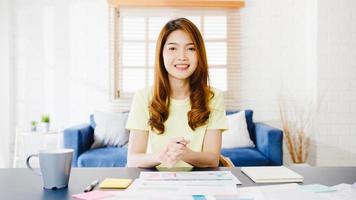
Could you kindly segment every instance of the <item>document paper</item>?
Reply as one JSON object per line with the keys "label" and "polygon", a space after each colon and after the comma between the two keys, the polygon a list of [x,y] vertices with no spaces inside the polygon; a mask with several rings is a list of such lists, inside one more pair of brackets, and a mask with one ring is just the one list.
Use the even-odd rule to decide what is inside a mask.
{"label": "document paper", "polygon": [[236,194],[237,190],[236,184],[242,184],[230,171],[196,171],[194,172],[141,172],[139,179],[135,180],[133,184],[129,187],[128,191],[153,192],[161,193],[165,192],[168,193],[172,193],[192,195],[197,195],[208,194],[212,195],[219,194]]}
{"label": "document paper", "polygon": [[193,172],[141,172],[139,177],[141,180],[152,181],[231,181],[239,186],[241,183],[236,176],[235,176],[229,171],[195,171]]}

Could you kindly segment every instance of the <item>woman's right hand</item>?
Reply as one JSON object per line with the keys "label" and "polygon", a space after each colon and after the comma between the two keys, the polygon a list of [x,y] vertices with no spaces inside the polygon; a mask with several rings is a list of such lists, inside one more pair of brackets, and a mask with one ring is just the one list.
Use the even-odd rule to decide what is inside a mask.
{"label": "woman's right hand", "polygon": [[187,145],[188,145],[190,141],[188,140],[186,140],[182,137],[178,137],[176,138],[172,138],[166,146],[164,150],[163,151],[159,153],[158,158],[159,162],[168,167],[172,167],[173,166],[179,161],[180,161],[187,150]]}

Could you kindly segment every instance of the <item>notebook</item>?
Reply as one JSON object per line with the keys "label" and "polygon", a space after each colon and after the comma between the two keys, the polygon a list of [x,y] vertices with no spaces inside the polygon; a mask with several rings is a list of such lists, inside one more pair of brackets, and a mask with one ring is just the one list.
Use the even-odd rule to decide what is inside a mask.
{"label": "notebook", "polygon": [[126,179],[110,178],[106,178],[100,183],[99,188],[104,189],[124,189],[128,187],[131,184],[132,180],[133,179]]}
{"label": "notebook", "polygon": [[292,182],[303,182],[303,177],[299,174],[293,171],[286,167],[282,166],[267,166],[265,167],[242,167],[241,169],[243,173],[244,173],[249,177],[256,183],[273,183]]}

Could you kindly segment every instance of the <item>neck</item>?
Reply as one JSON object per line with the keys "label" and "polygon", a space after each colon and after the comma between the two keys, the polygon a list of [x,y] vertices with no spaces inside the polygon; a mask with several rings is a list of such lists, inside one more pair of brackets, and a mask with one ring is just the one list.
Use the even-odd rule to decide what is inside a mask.
{"label": "neck", "polygon": [[171,98],[176,99],[185,99],[189,97],[190,93],[190,91],[189,82],[185,80],[170,79],[170,80]]}

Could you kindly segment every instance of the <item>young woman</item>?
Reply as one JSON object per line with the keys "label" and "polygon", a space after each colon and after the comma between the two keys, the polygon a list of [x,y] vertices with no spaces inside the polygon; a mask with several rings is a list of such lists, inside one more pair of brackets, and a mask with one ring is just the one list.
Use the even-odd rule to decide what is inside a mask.
{"label": "young woman", "polygon": [[157,43],[156,50],[154,83],[153,88],[149,88],[139,91],[135,94],[126,127],[130,132],[127,167],[137,167],[148,168],[156,166],[163,167],[218,167],[221,147],[221,133],[227,126],[223,96],[222,92],[210,87],[208,83],[208,67],[204,42],[198,28],[190,21],[184,18],[180,18],[168,22],[161,31]]}

